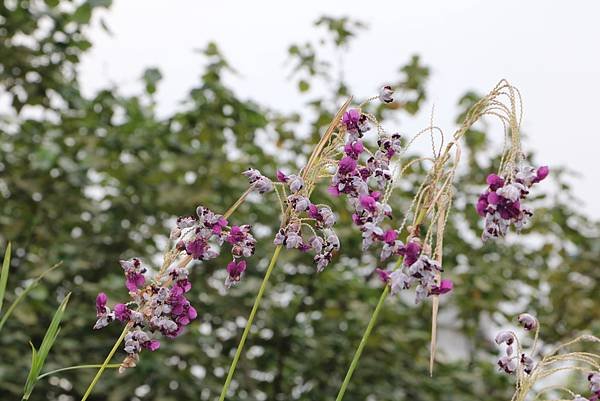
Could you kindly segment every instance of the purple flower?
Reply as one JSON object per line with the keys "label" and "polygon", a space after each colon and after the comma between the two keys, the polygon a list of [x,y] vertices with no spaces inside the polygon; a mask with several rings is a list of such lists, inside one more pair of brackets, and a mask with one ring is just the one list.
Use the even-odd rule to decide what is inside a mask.
{"label": "purple flower", "polygon": [[342,120],[342,124],[344,124],[347,128],[348,129],[357,125],[359,121],[361,116],[361,112],[357,109],[350,109],[343,115]]}
{"label": "purple flower", "polygon": [[354,159],[358,159],[358,158],[363,151],[364,147],[362,142],[357,140],[358,141],[347,142],[344,147],[344,152],[345,150],[346,155]]}
{"label": "purple flower", "polygon": [[301,176],[291,175],[289,176],[288,177],[288,183],[290,190],[292,193],[296,193],[300,191],[304,186],[304,181]]}
{"label": "purple flower", "polygon": [[509,331],[501,331],[496,335],[495,340],[496,344],[500,345],[504,343],[509,346],[514,342],[515,337],[513,333]]}
{"label": "purple flower", "polygon": [[233,244],[243,241],[246,235],[239,226],[232,226],[230,231],[229,234],[226,239],[228,243]]}
{"label": "purple flower", "polygon": [[527,313],[523,313],[518,316],[518,320],[519,324],[525,328],[525,330],[530,331],[536,329],[538,325],[538,323],[537,319],[533,316]]}
{"label": "purple flower", "polygon": [[488,175],[486,181],[492,191],[495,191],[504,185],[504,179],[501,177],[493,173]]}
{"label": "purple flower", "polygon": [[359,198],[360,205],[367,210],[372,212],[376,210],[376,200],[372,196],[366,195],[360,195]]}
{"label": "purple flower", "polygon": [[484,230],[482,236],[483,240],[505,236],[510,225],[514,225],[517,231],[521,230],[527,223],[533,214],[531,210],[522,206],[521,201],[525,199],[529,193],[529,188],[534,184],[544,179],[549,173],[548,166],[543,166],[537,169],[523,164],[516,169],[514,175],[507,180],[495,174],[488,175],[487,179],[488,189],[480,195],[476,205],[476,209],[479,215],[484,217]]}
{"label": "purple flower", "polygon": [[278,181],[283,183],[287,183],[288,179],[288,176],[280,170],[277,170],[276,175],[276,177]]}
{"label": "purple flower", "polygon": [[534,182],[539,182],[545,179],[549,174],[549,167],[547,166],[542,166],[538,168],[536,172],[536,176],[534,180]]}
{"label": "purple flower", "polygon": [[337,197],[340,195],[340,192],[337,186],[329,186],[327,190],[332,196]]}
{"label": "purple flower", "polygon": [[126,287],[128,290],[133,292],[138,290],[139,288],[143,286],[145,282],[145,278],[143,274],[134,272],[131,272],[126,274]]}
{"label": "purple flower", "polygon": [[390,279],[391,295],[395,295],[401,290],[409,288],[413,280],[406,274],[401,270],[396,270],[390,274]]}
{"label": "purple flower", "polygon": [[453,290],[453,282],[450,280],[442,280],[439,286],[435,286],[430,290],[430,294],[433,295],[440,295],[445,294]]}
{"label": "purple flower", "polygon": [[202,259],[206,250],[207,246],[208,246],[205,239],[201,237],[197,237],[186,244],[186,252],[190,255],[195,259]]}
{"label": "purple flower", "polygon": [[237,262],[234,260],[227,265],[228,278],[226,278],[225,285],[228,288],[235,284],[239,282],[243,273],[245,272],[246,268],[246,261],[244,260]]}
{"label": "purple flower", "polygon": [[220,217],[215,225],[213,226],[212,231],[213,233],[218,235],[222,233],[223,228],[227,226],[228,222],[224,217]]}
{"label": "purple flower", "polygon": [[478,214],[483,217],[485,217],[488,205],[488,194],[486,193],[482,193],[484,194],[481,194],[476,205],[476,209]]}
{"label": "purple flower", "polygon": [[498,366],[508,374],[511,374],[515,372],[516,368],[516,363],[514,359],[507,356],[502,356],[498,361]]}
{"label": "purple flower", "polygon": [[127,305],[126,305],[122,303],[119,303],[114,306],[114,310],[115,316],[119,321],[124,322],[129,320],[131,316],[131,312]]}
{"label": "purple flower", "polygon": [[151,340],[146,342],[142,345],[145,349],[152,351],[153,351],[157,350],[160,346],[160,342],[157,340]]}
{"label": "purple flower", "polygon": [[525,373],[529,374],[531,373],[533,369],[535,364],[534,360],[523,353],[522,355],[521,353],[520,363],[523,365]]}
{"label": "purple flower", "polygon": [[182,278],[184,279],[179,279],[175,282],[175,286],[172,288],[172,292],[175,291],[183,293],[186,293],[190,291],[192,287],[191,282],[186,278]]}
{"label": "purple flower", "polygon": [[389,103],[393,102],[393,98],[392,96],[394,92],[391,86],[387,85],[381,88],[379,92],[379,100],[385,103]]}
{"label": "purple flower", "polygon": [[401,253],[404,257],[403,264],[408,267],[414,264],[417,260],[421,252],[421,247],[419,243],[411,239],[406,245],[402,251],[401,249]]}
{"label": "purple flower", "polygon": [[345,156],[347,157],[342,158],[338,166],[338,173],[344,175],[354,172],[357,166],[357,163],[355,159],[349,156]]}
{"label": "purple flower", "polygon": [[260,171],[253,168],[251,168],[241,174],[245,175],[248,179],[249,183],[251,184],[253,189],[262,194],[263,193],[269,192],[274,189],[272,181],[268,178],[262,175]]}
{"label": "purple flower", "polygon": [[393,245],[397,238],[398,234],[398,232],[390,229],[391,230],[388,230],[384,233],[383,240],[386,244],[391,245]]}
{"label": "purple flower", "polygon": [[323,247],[325,246],[325,242],[321,237],[315,236],[310,239],[308,243],[313,250],[318,254],[322,252]]}
{"label": "purple flower", "polygon": [[97,314],[100,315],[105,313],[106,311],[106,304],[108,299],[107,296],[104,292],[100,292],[97,296],[96,299],[96,306]]}
{"label": "purple flower", "polygon": [[95,329],[99,329],[106,326],[114,320],[114,313],[109,310],[111,309],[106,306],[107,301],[107,297],[105,293],[102,292],[97,295],[96,300],[96,305],[97,315],[96,313],[97,320],[93,328]]}
{"label": "purple flower", "polygon": [[378,268],[376,268],[376,271],[378,275],[382,282],[387,284],[388,283],[391,281],[391,272],[389,271]]}
{"label": "purple flower", "polygon": [[367,118],[360,110],[356,109],[349,109],[342,118],[342,123],[347,129],[348,133],[352,135],[353,139],[356,139],[356,136],[362,136],[363,133],[369,130],[369,126]]}

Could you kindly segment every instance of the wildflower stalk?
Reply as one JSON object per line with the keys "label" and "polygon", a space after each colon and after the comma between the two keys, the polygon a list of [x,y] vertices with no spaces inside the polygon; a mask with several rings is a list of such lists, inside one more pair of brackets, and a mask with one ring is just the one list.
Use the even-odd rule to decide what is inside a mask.
{"label": "wildflower stalk", "polygon": [[[106,368],[109,367],[109,363],[112,358],[130,330],[133,324],[128,323],[123,330],[120,336],[115,343],[102,365],[99,365],[99,369],[94,378],[88,387],[81,401],[85,401],[89,396]],[[166,270],[175,260],[178,254],[179,253],[171,249],[165,252],[163,264],[156,277],[157,280],[160,280]],[[253,190],[253,186],[250,186],[226,212],[222,217],[226,218],[230,217],[245,200],[249,193]],[[184,268],[192,261],[192,257],[188,255],[179,264],[179,268]],[[170,284],[171,280],[168,280],[166,284]],[[96,366],[94,365],[89,365],[89,367]],[[69,368],[64,368],[64,370],[71,369]]]}
{"label": "wildflower stalk", "polygon": [[501,370],[516,377],[515,388],[511,401],[524,401],[528,399],[538,400],[543,395],[549,392],[560,391],[569,395],[569,401],[583,401],[588,399],[580,396],[563,385],[550,385],[539,389],[538,385],[557,373],[567,373],[571,372],[582,373],[587,377],[592,395],[589,400],[597,400],[600,395],[600,354],[592,351],[576,351],[564,352],[565,348],[584,343],[600,343],[600,338],[590,335],[581,335],[560,345],[544,355],[542,350],[538,351],[538,339],[540,328],[539,321],[532,315],[525,313],[518,316],[519,324],[527,331],[534,331],[534,337],[533,344],[525,350],[516,332],[509,330],[499,332],[494,341],[500,346],[505,345],[505,354],[498,361]]}
{"label": "wildflower stalk", "polygon": [[[450,142],[443,146],[443,132],[432,125],[418,133],[408,142],[407,147],[420,135],[427,133],[432,134],[433,157],[415,159],[399,170],[396,180],[401,176],[406,168],[416,161],[427,160],[434,164],[426,175],[423,183],[417,192],[411,206],[406,215],[413,212],[415,217],[409,231],[408,239],[419,238],[420,225],[428,218],[430,222],[423,244],[423,253],[430,254],[435,232],[435,247],[433,258],[441,267],[443,237],[452,199],[453,183],[461,155],[460,141],[469,130],[481,117],[488,115],[498,117],[505,129],[505,143],[499,171],[506,179],[512,179],[519,164],[523,158],[520,146],[519,127],[522,115],[520,92],[503,79],[490,93],[475,103],[467,113],[461,125],[452,136]],[[391,289],[391,282],[387,282],[376,307],[371,316],[335,401],[341,401],[379,314],[385,299]],[[438,295],[433,294],[429,372],[431,376],[433,369],[437,336],[437,317],[439,305]],[[434,130],[442,135],[442,142],[437,150],[433,141]],[[387,188],[384,200],[387,201],[393,188],[393,183]],[[435,285],[440,285],[441,275],[438,271],[435,275]],[[399,269],[403,261],[402,257],[397,260],[395,269]],[[404,222],[398,232],[404,229]],[[508,98],[508,103],[502,102]]]}
{"label": "wildflower stalk", "polygon": [[389,294],[390,286],[386,284],[374,311],[364,332],[359,345],[355,353],[340,389],[336,398],[336,401],[341,401],[345,393],[347,387],[358,364],[361,355],[377,319],[381,309],[388,294]]}
{"label": "wildflower stalk", "polygon": [[246,341],[264,293],[271,274],[275,266],[283,245],[278,245],[275,249],[268,267],[261,284],[260,288],[256,297],[241,338],[238,345],[234,358],[230,366],[227,377],[220,396],[219,401],[225,400],[228,390]]}
{"label": "wildflower stalk", "polygon": [[[351,362],[335,401],[341,401],[351,380],[353,374],[358,365],[359,360],[365,347],[369,337],[376,322],[382,307],[390,291],[390,285],[386,284],[381,294],[378,302],[372,314],[356,351]],[[422,209],[416,219],[414,228],[416,229],[426,216],[426,209]],[[397,265],[399,266],[402,259],[400,258]]]}
{"label": "wildflower stalk", "polygon": [[[301,170],[299,179],[302,184],[295,192],[290,186],[290,192],[302,193],[308,201],[314,189],[321,172],[329,162],[330,153],[339,146],[339,139],[335,131],[352,100],[351,96],[337,112],[323,135],[312,151],[306,164]],[[280,242],[276,247],[262,282],[237,348],[220,395],[219,401],[224,401],[226,397],[240,357],[267,285],[270,276],[275,266],[284,243]],[[286,196],[285,188],[281,186],[281,194],[276,185],[275,189],[282,210],[280,231],[292,223],[297,224],[301,220]],[[282,185],[281,181],[277,185]],[[314,229],[310,229],[314,233]]]}
{"label": "wildflower stalk", "polygon": [[128,323],[123,330],[120,336],[115,343],[113,347],[109,353],[88,387],[81,400],[84,401],[88,398],[96,384],[100,378],[102,374],[109,364],[109,363],[126,336],[131,327]]}

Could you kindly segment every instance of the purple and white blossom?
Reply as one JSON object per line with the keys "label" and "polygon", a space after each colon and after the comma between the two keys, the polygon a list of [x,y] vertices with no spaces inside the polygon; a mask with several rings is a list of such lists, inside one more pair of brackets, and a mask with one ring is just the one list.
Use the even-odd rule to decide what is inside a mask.
{"label": "purple and white blossom", "polygon": [[394,92],[391,86],[387,85],[381,88],[379,92],[379,96],[378,97],[381,102],[385,103],[389,103],[393,102],[393,97],[392,97]]}
{"label": "purple and white blossom", "polygon": [[[236,260],[243,257],[248,258],[254,254],[256,245],[256,241],[252,234],[250,225],[236,225],[228,226],[228,221],[222,216],[202,206],[198,206],[196,210],[196,216],[184,217],[178,219],[178,230],[175,234],[175,238],[178,242],[178,248],[184,251],[195,260],[208,260],[213,259],[219,255],[221,246],[225,243],[231,244],[231,253],[235,261]],[[239,280],[228,281],[229,286]]]}
{"label": "purple and white blossom", "polygon": [[511,224],[519,231],[526,225],[533,214],[532,210],[522,206],[521,202],[527,198],[530,189],[534,184],[542,181],[549,175],[549,169],[546,165],[536,169],[530,166],[523,165],[516,170],[513,177],[507,179],[495,174],[488,175],[487,180],[488,188],[479,197],[476,207],[478,214],[484,218],[484,230],[482,236],[483,240],[505,236]]}
{"label": "purple and white blossom", "polygon": [[[508,330],[503,330],[498,333],[495,338],[496,345],[506,345],[504,354],[498,361],[498,365],[505,373],[512,374],[520,367],[525,374],[530,375],[533,371],[536,364],[535,360],[521,350],[517,337],[515,332]],[[537,329],[537,319],[531,315],[523,312],[518,318],[519,323],[527,330]],[[514,347],[516,343],[517,349],[517,355],[515,355]],[[535,354],[535,347],[531,352]]]}
{"label": "purple and white blossom", "polygon": [[283,207],[287,209],[289,213],[283,227],[279,229],[274,238],[274,244],[284,246],[289,249],[297,249],[303,252],[313,251],[315,255],[313,259],[318,272],[322,271],[331,261],[334,255],[338,251],[340,246],[338,237],[333,230],[337,217],[329,206],[320,204],[313,204],[309,198],[310,190],[305,187],[305,182],[301,175],[287,174],[280,170],[277,173],[277,180],[288,187],[290,193],[285,200]]}
{"label": "purple and white blossom", "polygon": [[242,173],[247,177],[252,189],[256,190],[257,192],[261,194],[273,191],[274,187],[272,181],[261,173],[258,169],[251,168]]}
{"label": "purple and white blossom", "polygon": [[592,372],[588,374],[587,379],[589,383],[590,393],[591,391],[592,395],[589,399],[589,401],[599,401],[600,399],[600,372]]}
{"label": "purple and white blossom", "polygon": [[[107,306],[108,299],[105,293],[98,294],[96,301],[96,322],[93,329],[101,329],[116,320],[129,326],[129,331],[125,338],[125,350],[128,354],[122,364],[121,369],[135,366],[143,349],[153,351],[159,348],[160,342],[156,337],[160,335],[170,338],[178,337],[188,325],[199,315],[186,296],[192,287],[187,266],[191,260],[209,260],[218,256],[223,245],[228,244],[231,248],[232,262],[227,265],[227,277],[225,283],[227,288],[240,281],[247,265],[244,259],[253,255],[256,243],[249,225],[228,226],[228,222],[223,216],[199,205],[194,216],[186,216],[178,218],[170,237],[176,244],[165,260],[165,265],[150,281],[146,277],[148,270],[139,258],[119,261],[125,276],[125,284],[131,298],[130,302],[114,304],[114,311]],[[255,184],[262,178],[251,177]]]}
{"label": "purple and white blossom", "polygon": [[[396,254],[403,257],[403,263],[401,268],[390,273],[380,269],[378,271],[381,279],[390,285],[391,295],[397,295],[401,290],[408,289],[415,285],[416,292],[415,303],[419,303],[428,296],[445,294],[449,292],[453,289],[453,284],[451,280],[442,280],[437,285],[437,278],[443,270],[441,265],[426,255],[423,254],[420,243],[413,239],[406,244],[398,246]],[[388,241],[396,241],[394,234],[388,233]]]}
{"label": "purple and white blossom", "polygon": [[518,316],[518,320],[519,324],[525,328],[525,330],[529,331],[534,330],[538,327],[538,323],[537,319],[533,316],[527,313],[523,313]]}

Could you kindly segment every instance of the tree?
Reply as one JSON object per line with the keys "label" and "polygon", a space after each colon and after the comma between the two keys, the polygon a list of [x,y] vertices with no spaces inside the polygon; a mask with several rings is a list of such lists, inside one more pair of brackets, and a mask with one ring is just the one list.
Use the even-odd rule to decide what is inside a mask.
{"label": "tree", "polygon": [[[93,333],[94,297],[101,289],[115,300],[125,295],[118,259],[139,255],[149,262],[162,250],[174,216],[191,214],[199,203],[223,212],[248,186],[240,172],[253,165],[272,177],[277,168],[295,172],[302,163],[301,153],[316,140],[338,106],[351,91],[347,82],[333,77],[338,66],[317,51],[314,44],[292,45],[289,50],[292,73],[311,113],[289,115],[237,96],[224,79],[232,70],[214,42],[204,48],[205,65],[198,84],[190,90],[180,110],[163,119],[154,113],[156,87],[160,85],[160,71],[149,68],[143,76],[145,91],[128,97],[109,87],[88,98],[80,93],[76,68],[80,55],[91,46],[84,33],[94,9],[109,2],[88,1],[75,7],[69,2],[15,2],[14,7],[1,6],[6,31],[0,51],[0,92],[12,98],[14,110],[0,117],[0,193],[2,197],[0,243],[12,242],[15,248],[10,293],[14,297],[25,280],[61,259],[65,265],[49,275],[8,323],[1,340],[0,393],[10,400],[19,396],[26,373],[28,342],[40,340],[56,302],[47,303],[72,291],[60,337],[47,360],[47,369],[102,361],[119,332],[115,328]],[[594,294],[598,293],[598,224],[578,211],[565,172],[556,170],[552,177],[560,191],[536,197],[537,211],[532,228],[505,244],[482,244],[478,239],[480,224],[472,205],[498,158],[482,125],[468,135],[469,169],[458,179],[459,197],[448,229],[445,262],[457,288],[443,305],[442,340],[460,338],[467,358],[451,358],[456,343],[447,344],[434,378],[428,378],[429,306],[412,307],[409,301],[388,301],[345,400],[507,400],[512,391],[508,381],[494,372],[489,326],[512,317],[515,309],[527,308],[541,318],[547,340],[556,342],[582,329],[600,330]],[[285,251],[273,278],[233,384],[237,399],[276,400],[301,399],[319,400],[333,398],[381,288],[372,271],[377,266],[373,255],[359,253],[360,236],[350,225],[350,216],[343,201],[327,199],[338,213],[342,253],[327,270],[317,276],[309,257]],[[109,372],[103,376],[91,399],[211,400],[217,396],[243,324],[273,248],[272,237],[278,226],[273,214],[276,204],[252,198],[231,218],[237,223],[253,223],[259,242],[244,283],[225,294],[223,288],[225,257],[193,267],[193,299],[201,317],[184,336],[165,344],[159,352],[145,354],[139,366],[122,376]],[[412,117],[422,105],[429,71],[416,56],[400,69],[396,85],[404,102],[372,110],[380,116]],[[56,400],[62,395],[80,397],[93,373],[73,370],[40,382],[30,400]],[[322,17],[317,24],[335,51],[345,52],[363,24],[344,18]],[[394,203],[394,210],[405,210],[425,167],[416,164]],[[53,29],[43,37],[32,35],[42,20],[41,14],[53,20]],[[313,94],[312,89],[326,84],[332,82],[327,98]],[[31,108],[41,111],[35,118],[17,114]],[[477,95],[470,94],[461,99],[461,108],[474,101]],[[312,127],[308,139],[296,134],[301,127]],[[22,46],[16,38],[25,35],[35,44]],[[46,65],[38,61],[45,56],[53,62]],[[327,198],[324,188],[316,197]]]}

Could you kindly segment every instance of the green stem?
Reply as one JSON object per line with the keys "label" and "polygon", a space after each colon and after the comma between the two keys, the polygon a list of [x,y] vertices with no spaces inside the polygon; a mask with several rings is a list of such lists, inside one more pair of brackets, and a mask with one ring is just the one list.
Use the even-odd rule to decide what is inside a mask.
{"label": "green stem", "polygon": [[220,396],[219,401],[224,401],[226,397],[235,370],[243,349],[261,300],[270,276],[274,268],[280,252],[282,248],[282,245],[278,245],[275,250],[267,270],[264,277],[258,293],[255,299],[254,303],[238,346],[233,360],[229,369],[227,377]]}
{"label": "green stem", "polygon": [[[103,366],[102,364],[84,364],[86,365],[81,365],[71,366],[50,371],[40,375],[36,379],[39,380],[50,375],[65,371],[80,369],[97,368],[99,368]],[[120,367],[120,364],[109,364],[104,367],[107,368],[116,368]]]}
{"label": "green stem", "polygon": [[124,339],[131,326],[127,325],[116,342],[98,371],[86,391],[81,401],[85,401],[88,398],[96,384],[100,378],[103,372],[116,352],[116,351]]}
{"label": "green stem", "polygon": [[[341,401],[345,393],[347,387],[358,364],[358,362],[372,330],[375,324],[381,309],[390,290],[390,286],[386,285],[381,295],[374,311],[370,318],[366,329],[363,335],[360,343],[355,353],[338,394],[335,401]],[[417,215],[414,225],[416,226],[420,225],[427,215],[427,208],[423,208]],[[399,268],[402,262],[403,258],[399,258],[396,264],[396,269]]]}
{"label": "green stem", "polygon": [[364,348],[377,319],[381,309],[388,294],[390,289],[389,285],[386,285],[379,299],[379,301],[372,315],[358,347],[355,353],[345,377],[335,401],[341,401],[345,393],[347,387],[357,366]]}

